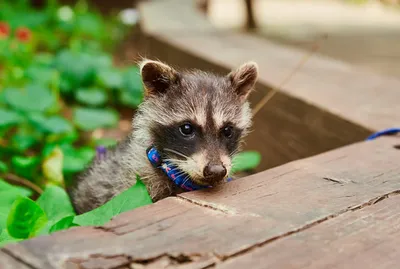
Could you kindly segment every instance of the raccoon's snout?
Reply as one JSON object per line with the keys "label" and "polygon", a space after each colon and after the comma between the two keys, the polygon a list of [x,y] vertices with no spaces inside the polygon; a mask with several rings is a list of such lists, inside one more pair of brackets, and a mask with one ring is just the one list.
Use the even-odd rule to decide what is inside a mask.
{"label": "raccoon's snout", "polygon": [[227,174],[227,170],[224,165],[218,164],[209,164],[204,168],[203,173],[203,175],[206,180],[209,181],[213,182],[222,180],[226,175]]}

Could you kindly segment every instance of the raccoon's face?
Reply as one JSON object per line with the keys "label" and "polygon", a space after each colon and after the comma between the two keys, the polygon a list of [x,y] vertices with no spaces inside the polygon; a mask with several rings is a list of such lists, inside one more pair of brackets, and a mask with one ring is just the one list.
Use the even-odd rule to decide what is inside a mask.
{"label": "raccoon's face", "polygon": [[157,61],[144,61],[141,65],[141,72],[143,83],[145,87],[145,99],[139,111],[143,117],[149,120],[150,135],[153,143],[164,157],[175,165],[194,182],[201,185],[215,185],[221,182],[229,176],[232,165],[232,159],[239,149],[242,138],[246,135],[251,123],[251,113],[247,98],[254,86],[258,73],[257,64],[250,62],[245,64],[225,76],[217,76],[213,74],[198,71],[184,72],[178,72],[169,66]]}

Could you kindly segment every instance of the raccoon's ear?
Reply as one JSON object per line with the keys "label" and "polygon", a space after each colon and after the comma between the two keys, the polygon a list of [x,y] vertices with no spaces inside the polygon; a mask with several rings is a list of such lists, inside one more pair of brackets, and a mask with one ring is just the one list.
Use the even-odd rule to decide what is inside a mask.
{"label": "raccoon's ear", "polygon": [[145,95],[148,96],[157,94],[161,94],[166,92],[170,86],[176,82],[178,78],[178,73],[171,67],[159,61],[145,60],[140,65],[140,71],[145,90]]}
{"label": "raccoon's ear", "polygon": [[247,62],[228,74],[228,77],[231,82],[233,89],[239,96],[242,101],[246,100],[249,94],[252,90],[257,80],[258,76],[258,65],[254,62]]}

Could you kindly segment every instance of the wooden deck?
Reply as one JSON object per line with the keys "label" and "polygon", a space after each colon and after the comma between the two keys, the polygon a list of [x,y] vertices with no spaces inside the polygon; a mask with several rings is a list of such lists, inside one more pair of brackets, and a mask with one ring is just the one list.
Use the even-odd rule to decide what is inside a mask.
{"label": "wooden deck", "polygon": [[400,136],[379,138],[373,141],[362,142],[308,158],[289,163],[264,172],[228,183],[222,188],[212,190],[191,192],[122,214],[102,227],[73,228],[69,230],[7,246],[0,250],[0,268],[24,268],[28,269],[67,268],[104,269],[121,268],[317,268],[385,269],[398,267],[400,263],[400,195]]}
{"label": "wooden deck", "polygon": [[[119,215],[103,227],[80,227],[6,246],[0,250],[0,268],[41,269],[74,269],[211,268],[267,268],[314,269],[318,268],[381,269],[400,267],[400,136],[382,137],[372,141],[363,141],[371,132],[398,126],[400,119],[399,101],[400,97],[400,80],[360,70],[342,62],[315,55],[256,116],[254,130],[249,137],[246,149],[260,150],[264,158],[258,173],[226,184],[220,188],[186,193]],[[261,38],[241,33],[218,32],[203,18],[195,14],[189,0],[165,0],[161,1],[146,1],[141,5],[142,22],[141,45],[145,48],[143,56],[156,57],[181,67],[198,68],[224,73],[244,61],[256,60],[260,67],[260,80],[250,102],[254,104],[273,87],[278,86],[304,55],[303,51],[280,46]],[[167,23],[164,18],[178,18]]]}

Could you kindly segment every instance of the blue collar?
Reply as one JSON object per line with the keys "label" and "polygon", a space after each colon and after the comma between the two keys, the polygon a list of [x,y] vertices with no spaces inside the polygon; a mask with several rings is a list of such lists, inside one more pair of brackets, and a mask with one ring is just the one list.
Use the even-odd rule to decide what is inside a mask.
{"label": "blue collar", "polygon": [[176,185],[188,191],[198,190],[208,188],[211,186],[203,186],[196,184],[184,173],[175,165],[168,161],[163,161],[160,154],[154,146],[152,146],[147,149],[147,156],[150,162],[154,167],[159,168],[167,175],[169,179],[173,181]]}
{"label": "blue collar", "polygon": [[[169,179],[173,181],[176,185],[188,191],[198,190],[212,187],[210,186],[202,186],[195,183],[184,173],[175,165],[168,161],[163,161],[160,154],[154,146],[152,146],[147,149],[147,156],[150,162],[154,167],[159,168],[167,175]],[[233,179],[229,178],[227,181],[231,181]]]}

